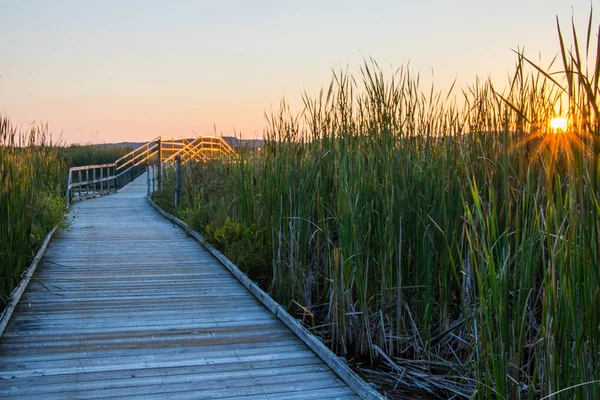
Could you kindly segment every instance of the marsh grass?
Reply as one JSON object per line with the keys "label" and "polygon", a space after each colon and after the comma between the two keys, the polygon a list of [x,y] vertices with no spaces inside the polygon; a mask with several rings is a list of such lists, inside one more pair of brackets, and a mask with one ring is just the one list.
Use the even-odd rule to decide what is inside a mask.
{"label": "marsh grass", "polygon": [[[364,64],[357,78],[344,71],[334,73],[330,86],[315,96],[304,95],[304,111],[295,115],[283,101],[279,112],[268,114],[263,151],[243,151],[235,163],[220,161],[188,167],[184,172],[185,201],[177,212],[199,229],[210,233],[232,223],[251,230],[251,245],[236,247],[236,252],[257,251],[268,255],[251,273],[262,278],[280,302],[310,315],[314,327],[333,350],[349,359],[364,376],[377,382],[381,390],[397,398],[423,392],[445,397],[515,399],[600,399],[600,273],[599,98],[600,54],[592,41],[592,15],[582,46],[573,25],[573,45],[568,48],[559,26],[560,55],[557,63],[543,69],[518,52],[515,71],[504,91],[489,81],[477,81],[456,97],[451,93],[421,90],[419,76],[404,66],[387,76],[373,59]],[[552,132],[549,121],[557,114],[568,115],[568,131]]]}
{"label": "marsh grass", "polygon": [[31,127],[26,133],[11,125],[7,117],[0,115],[0,310],[14,288],[18,284],[36,249],[49,230],[56,225],[64,222],[65,205],[62,195],[65,166],[60,160],[48,134],[46,125]]}
{"label": "marsh grass", "polygon": [[68,146],[61,146],[57,148],[59,158],[63,160],[70,167],[100,164],[113,163],[120,158],[133,150],[131,147],[125,146],[118,146],[96,145],[89,144],[85,145],[77,144],[73,144]]}

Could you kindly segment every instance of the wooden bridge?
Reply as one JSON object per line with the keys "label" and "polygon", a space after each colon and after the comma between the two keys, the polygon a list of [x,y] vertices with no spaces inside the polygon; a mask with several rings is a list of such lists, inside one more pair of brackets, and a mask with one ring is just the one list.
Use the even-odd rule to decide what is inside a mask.
{"label": "wooden bridge", "polygon": [[[176,399],[248,398],[301,399],[358,398],[356,387],[347,379],[347,371],[338,374],[240,283],[218,259],[179,227],[159,214],[146,199],[146,178],[142,176],[115,194],[76,203],[70,212],[73,218],[70,228],[55,235],[15,310],[0,340],[0,398],[47,399],[103,398]],[[369,398],[378,397],[373,390],[366,386],[360,396]]]}
{"label": "wooden bridge", "polygon": [[199,162],[216,157],[236,157],[236,152],[222,137],[208,136],[202,136],[192,139],[159,136],[138,147],[114,162],[107,164],[82,166],[70,168],[67,177],[67,205],[73,199],[78,200],[116,192],[117,189],[122,187],[131,181],[150,165],[155,166],[159,164],[161,168],[173,166],[176,162],[183,164],[190,162]]}

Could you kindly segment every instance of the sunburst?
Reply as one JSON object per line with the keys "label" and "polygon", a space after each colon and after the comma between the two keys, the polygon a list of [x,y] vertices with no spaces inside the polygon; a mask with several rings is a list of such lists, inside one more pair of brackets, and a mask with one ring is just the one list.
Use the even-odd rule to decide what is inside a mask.
{"label": "sunburst", "polygon": [[564,157],[568,164],[572,162],[576,151],[585,153],[589,150],[583,138],[570,123],[569,118],[562,116],[558,116],[551,119],[537,129],[530,133],[520,142],[519,146],[527,146],[534,145],[531,161],[544,159],[554,165],[560,158]]}

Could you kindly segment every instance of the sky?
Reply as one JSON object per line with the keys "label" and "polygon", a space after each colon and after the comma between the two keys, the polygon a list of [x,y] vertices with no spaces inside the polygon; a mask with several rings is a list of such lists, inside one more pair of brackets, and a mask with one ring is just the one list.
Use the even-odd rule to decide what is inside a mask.
{"label": "sky", "polygon": [[333,70],[345,69],[357,74],[364,59],[372,56],[387,72],[410,63],[410,69],[421,74],[425,90],[432,80],[439,90],[448,89],[456,78],[458,88],[473,83],[477,76],[503,83],[517,60],[513,49],[522,48],[533,59],[548,62],[558,53],[556,15],[568,33],[572,16],[582,36],[586,30],[591,5],[596,9],[600,0],[512,0],[332,1],[294,0],[202,1],[106,0],[102,1],[58,0],[0,0],[0,113],[7,115],[13,124],[27,127],[31,124],[47,123],[54,138],[66,143],[107,143],[125,141],[147,141],[157,136],[235,135],[247,138],[261,138],[265,124],[264,113],[278,108],[282,97],[296,110],[300,110],[302,93],[316,93],[331,80]]}

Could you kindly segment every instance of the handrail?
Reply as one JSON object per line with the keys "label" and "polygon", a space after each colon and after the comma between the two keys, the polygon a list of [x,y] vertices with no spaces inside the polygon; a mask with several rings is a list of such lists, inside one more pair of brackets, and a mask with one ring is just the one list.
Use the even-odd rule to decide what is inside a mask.
{"label": "handrail", "polygon": [[193,144],[194,143],[202,137],[198,137],[200,138],[197,138],[192,141],[186,141],[188,142],[185,147],[184,147],[164,160],[163,162],[166,163],[173,162],[177,156],[187,155],[188,154],[190,150],[189,150]]}
{"label": "handrail", "polygon": [[192,160],[199,161],[209,158],[206,153],[235,154],[235,150],[221,137],[211,136],[199,136],[198,138],[188,143],[188,145],[164,160],[164,163],[171,166],[176,157],[180,155],[182,164],[184,164]]}
{"label": "handrail", "polygon": [[190,142],[188,139],[180,137],[170,136],[159,136],[154,139],[137,148],[116,161],[117,165],[117,170],[138,166],[146,162],[151,158],[157,155],[160,163],[163,159],[164,151],[169,153],[173,152],[178,153],[187,146]]}
{"label": "handrail", "polygon": [[[121,166],[121,168],[128,164],[130,161],[133,165],[131,166],[134,167],[144,162],[153,156],[156,155],[159,150],[159,145],[156,143],[152,144],[154,145],[148,147],[145,153],[140,153],[140,154]],[[140,158],[145,155],[145,157],[140,160],[136,161],[136,159]]]}
{"label": "handrail", "polygon": [[[130,153],[124,157],[123,157],[115,162],[118,164],[117,169],[121,169],[131,163],[135,165],[136,159],[137,159],[146,155],[145,160],[152,156],[156,154],[156,150],[159,146],[159,142],[149,142],[141,146]],[[130,157],[130,159],[123,163],[119,165],[119,162],[126,157]],[[134,154],[142,149],[145,149],[145,151],[142,151],[136,155]]]}
{"label": "handrail", "polygon": [[115,161],[116,164],[128,157],[133,153],[134,153],[138,150],[139,150],[143,147],[148,145],[148,143],[158,142],[157,141],[162,137],[160,136],[157,137],[146,143],[146,144],[139,147],[131,152],[127,154]]}
{"label": "handrail", "polygon": [[88,169],[95,168],[102,168],[114,166],[117,164],[115,163],[108,163],[106,164],[86,165],[87,166],[70,167],[71,172],[72,171],[75,171]]}
{"label": "handrail", "polygon": [[[116,179],[116,163],[110,163],[108,164],[103,164],[74,167],[69,168],[67,177],[66,200],[68,206],[73,199],[78,200],[116,192],[117,188]],[[77,189],[77,195],[75,198],[73,189]]]}

